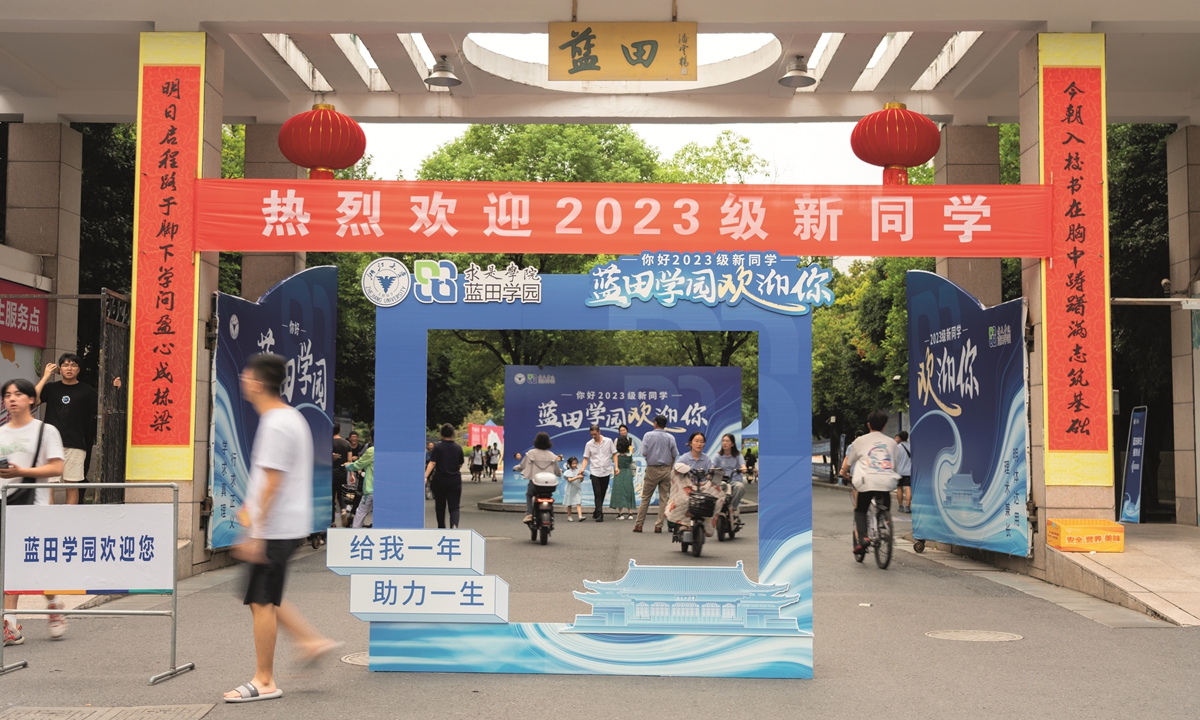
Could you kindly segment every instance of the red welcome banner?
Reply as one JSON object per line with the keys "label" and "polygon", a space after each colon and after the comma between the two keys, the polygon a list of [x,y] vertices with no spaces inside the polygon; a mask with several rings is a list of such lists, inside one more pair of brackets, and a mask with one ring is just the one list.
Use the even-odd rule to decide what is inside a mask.
{"label": "red welcome banner", "polygon": [[650,247],[664,251],[767,250],[799,255],[999,257],[1047,257],[1050,252],[1052,189],[1040,186],[834,186],[559,183],[230,180],[197,180],[195,239],[196,251],[328,251],[582,253],[634,254]]}

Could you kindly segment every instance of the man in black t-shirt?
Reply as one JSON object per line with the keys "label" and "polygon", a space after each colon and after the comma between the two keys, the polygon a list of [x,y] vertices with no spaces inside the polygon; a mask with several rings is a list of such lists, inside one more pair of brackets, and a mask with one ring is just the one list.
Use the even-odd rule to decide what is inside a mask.
{"label": "man in black t-shirt", "polygon": [[332,449],[333,454],[332,477],[332,488],[335,519],[335,526],[338,513],[342,513],[343,527],[350,526],[345,516],[346,511],[339,500],[342,494],[347,478],[346,464],[349,460],[351,449],[350,443],[341,437],[341,428],[336,423],[333,430],[334,434]]}
{"label": "man in black t-shirt", "polygon": [[[57,364],[48,363],[36,388],[39,402],[45,405],[44,422],[58,429],[61,436],[64,450],[64,466],[61,481],[67,483],[66,500],[68,504],[79,504],[78,484],[85,480],[89,455],[94,444],[97,426],[97,394],[94,388],[79,381],[80,359],[75,353],[64,353],[59,359]],[[47,382],[55,372],[60,372],[63,380],[56,382]]]}
{"label": "man in black t-shirt", "polygon": [[441,426],[441,441],[434,446],[425,470],[425,478],[429,482],[435,501],[435,510],[439,528],[446,528],[445,516],[448,505],[449,509],[450,528],[458,528],[462,482],[461,469],[464,459],[462,448],[454,439],[456,434],[454,426],[447,423]]}

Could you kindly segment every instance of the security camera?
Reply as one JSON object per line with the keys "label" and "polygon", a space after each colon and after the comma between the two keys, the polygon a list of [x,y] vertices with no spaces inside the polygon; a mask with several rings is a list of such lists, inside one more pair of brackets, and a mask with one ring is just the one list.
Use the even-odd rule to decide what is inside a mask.
{"label": "security camera", "polygon": [[1161,285],[1164,295],[1168,297],[1171,295],[1172,287],[1172,282],[1168,279],[1161,280]]}

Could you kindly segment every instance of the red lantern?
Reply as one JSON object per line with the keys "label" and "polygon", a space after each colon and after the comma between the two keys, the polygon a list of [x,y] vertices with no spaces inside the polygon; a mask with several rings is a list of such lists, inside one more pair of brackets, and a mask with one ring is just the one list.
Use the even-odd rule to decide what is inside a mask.
{"label": "red lantern", "polygon": [[287,159],[298,166],[309,168],[309,179],[334,179],[333,170],[352,167],[363,157],[366,145],[365,135],[358,123],[349,117],[336,111],[332,104],[315,104],[311,110],[294,116],[286,121],[279,132],[278,141],[279,148]]}
{"label": "red lantern", "polygon": [[907,168],[923,165],[935,155],[940,146],[940,133],[935,124],[922,114],[907,110],[903,103],[892,102],[885,104],[885,109],[866,116],[856,126],[851,135],[851,146],[857,157],[870,164],[884,167],[883,184],[908,185]]}

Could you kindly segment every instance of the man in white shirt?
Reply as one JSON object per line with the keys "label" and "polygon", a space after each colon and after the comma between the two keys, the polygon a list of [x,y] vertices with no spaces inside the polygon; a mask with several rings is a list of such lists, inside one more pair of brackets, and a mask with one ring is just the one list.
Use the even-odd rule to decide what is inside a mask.
{"label": "man in white shirt", "polygon": [[895,469],[898,450],[895,441],[881,432],[887,424],[889,414],[879,410],[870,413],[867,422],[870,432],[857,438],[848,449],[842,468],[842,475],[851,477],[855,495],[856,544],[854,550],[856,554],[866,552],[869,539],[867,532],[867,512],[873,499],[885,509],[890,509],[890,492],[897,487],[899,476]]}
{"label": "man in white shirt", "polygon": [[909,444],[909,433],[905,431],[900,431],[895,438],[897,444],[896,471],[900,476],[896,491],[899,511],[903,513],[911,513],[911,499],[912,495],[911,482],[911,467],[912,463],[911,448]]}
{"label": "man in white shirt", "polygon": [[616,462],[616,449],[612,440],[603,436],[597,424],[592,424],[589,429],[592,439],[586,443],[580,473],[589,473],[594,493],[595,503],[593,517],[596,522],[603,522],[603,512],[604,502]]}
{"label": "man in white shirt", "polygon": [[[44,482],[63,473],[64,454],[60,436],[56,428],[33,418],[32,410],[36,405],[37,394],[33,383],[23,378],[7,381],[0,389],[0,396],[8,413],[8,422],[0,427],[0,456],[5,462],[0,465],[0,492],[5,492],[9,505],[51,505],[51,495],[49,490],[20,489],[20,484]],[[46,595],[48,602],[48,628],[52,639],[62,638],[66,629],[65,615],[54,611],[63,609],[63,603],[54,595]],[[15,615],[5,615],[3,621],[3,646],[24,644],[23,630]],[[6,594],[3,599],[4,611],[17,610],[18,596]]]}
{"label": "man in white shirt", "polygon": [[256,672],[251,681],[224,695],[225,702],[248,702],[282,697],[282,692],[275,684],[273,666],[278,624],[282,624],[301,646],[303,658],[311,663],[341,645],[317,632],[292,604],[282,600],[288,560],[298,544],[312,532],[313,449],[311,431],[302,414],[282,400],[280,391],[286,372],[284,360],[275,354],[261,353],[251,357],[241,376],[242,396],[253,405],[260,418],[253,445],[247,498],[237,518],[244,527],[243,542],[234,549],[235,556],[248,563],[249,573],[244,603],[251,607],[256,653]]}

